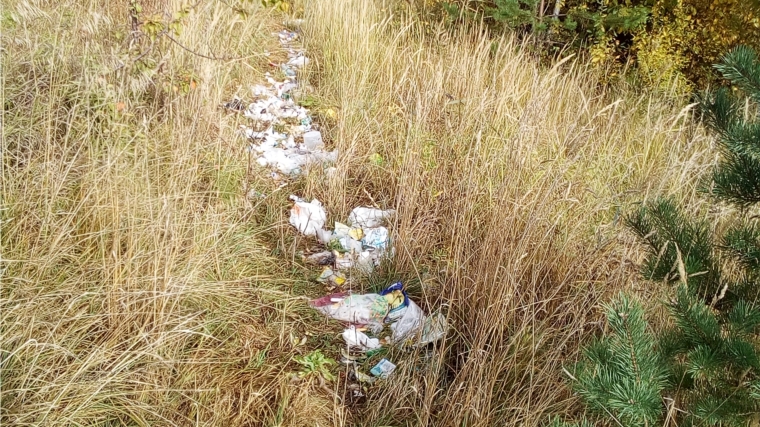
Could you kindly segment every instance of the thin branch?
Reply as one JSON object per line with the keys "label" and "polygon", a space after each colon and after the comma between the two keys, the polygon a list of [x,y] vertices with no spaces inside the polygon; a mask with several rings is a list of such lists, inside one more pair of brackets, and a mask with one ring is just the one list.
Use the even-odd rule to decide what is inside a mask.
{"label": "thin branch", "polygon": [[253,55],[247,55],[235,57],[225,57],[209,56],[195,51],[185,46],[178,41],[167,33],[163,35],[183,49],[190,53],[203,58],[214,60],[231,61],[244,59],[253,56],[264,56],[263,54]]}

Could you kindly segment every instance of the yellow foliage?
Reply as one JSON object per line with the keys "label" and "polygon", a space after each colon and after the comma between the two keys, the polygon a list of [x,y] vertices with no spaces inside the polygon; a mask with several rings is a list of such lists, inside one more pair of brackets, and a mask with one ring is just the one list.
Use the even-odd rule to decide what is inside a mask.
{"label": "yellow foliage", "polygon": [[676,80],[677,86],[689,91],[691,87],[681,71],[688,65],[689,61],[685,54],[685,49],[694,42],[695,36],[692,30],[694,20],[688,13],[680,0],[675,8],[666,14],[659,3],[653,10],[651,18],[655,23],[656,30],[648,33],[643,31],[636,35],[634,44],[639,74],[650,86],[663,88],[670,87],[672,82]]}

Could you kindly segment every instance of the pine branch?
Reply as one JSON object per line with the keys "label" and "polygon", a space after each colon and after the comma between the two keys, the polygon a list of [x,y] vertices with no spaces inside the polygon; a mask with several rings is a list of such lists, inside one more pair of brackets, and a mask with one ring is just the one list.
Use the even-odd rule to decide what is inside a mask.
{"label": "pine branch", "polygon": [[714,92],[705,94],[699,97],[702,111],[704,115],[704,122],[721,137],[725,136],[740,122],[739,119],[742,115],[742,110],[743,106],[732,94],[728,88],[723,87]]}
{"label": "pine branch", "polygon": [[670,306],[671,313],[675,319],[677,325],[682,332],[684,337],[688,340],[690,349],[702,345],[713,347],[720,342],[721,329],[716,317],[704,303],[693,297],[685,287],[681,286],[678,290],[676,299]]}
{"label": "pine branch", "polygon": [[687,357],[688,362],[687,367],[687,372],[693,377],[698,380],[706,380],[711,377],[722,368],[722,365],[719,353],[712,347],[704,345],[700,345],[688,352]]}
{"label": "pine branch", "polygon": [[[648,280],[684,281],[697,293],[713,296],[720,285],[720,268],[713,254],[713,244],[709,226],[705,221],[693,221],[683,215],[672,199],[659,199],[641,208],[626,218],[626,222],[647,245],[649,254],[645,260],[642,272]],[[675,269],[679,261],[679,250],[687,277],[682,279]]]}
{"label": "pine branch", "polygon": [[711,193],[718,198],[724,200],[742,208],[746,208],[755,204],[760,203],[760,160],[756,159],[752,156],[732,152],[726,154],[712,175],[714,186]]}
{"label": "pine branch", "polygon": [[744,300],[739,300],[734,306],[731,311],[727,313],[726,320],[733,335],[740,336],[757,335],[760,331],[760,307],[752,304]]}
{"label": "pine branch", "polygon": [[750,156],[756,160],[760,158],[760,123],[736,123],[727,129],[725,133],[721,135],[720,143],[723,148],[724,152],[733,153]]}
{"label": "pine branch", "polygon": [[621,295],[616,301],[606,307],[608,322],[611,332],[608,336],[597,340],[583,350],[588,361],[580,364],[576,367],[577,377],[576,390],[592,410],[601,416],[608,416],[626,426],[637,426],[654,425],[662,415],[664,409],[660,395],[665,386],[666,374],[660,358],[654,348],[654,338],[650,332],[640,305]]}
{"label": "pine branch", "polygon": [[715,68],[728,80],[735,85],[749,96],[756,102],[760,102],[760,66],[757,55],[754,50],[746,46],[738,46],[724,56],[720,64],[715,65]]}
{"label": "pine branch", "polygon": [[760,227],[755,223],[743,223],[734,225],[727,231],[722,240],[724,250],[730,253],[734,258],[738,260],[748,273],[760,271]]}

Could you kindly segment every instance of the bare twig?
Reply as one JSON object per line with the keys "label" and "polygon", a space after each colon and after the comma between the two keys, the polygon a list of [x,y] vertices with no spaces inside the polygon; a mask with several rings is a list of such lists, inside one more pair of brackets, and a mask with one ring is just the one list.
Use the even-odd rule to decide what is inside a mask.
{"label": "bare twig", "polygon": [[262,54],[257,54],[247,55],[235,57],[218,57],[214,55],[212,56],[206,55],[195,51],[185,46],[178,41],[166,32],[165,36],[184,50],[197,56],[208,59],[215,60],[228,61],[232,61],[244,59],[253,56],[265,56]]}

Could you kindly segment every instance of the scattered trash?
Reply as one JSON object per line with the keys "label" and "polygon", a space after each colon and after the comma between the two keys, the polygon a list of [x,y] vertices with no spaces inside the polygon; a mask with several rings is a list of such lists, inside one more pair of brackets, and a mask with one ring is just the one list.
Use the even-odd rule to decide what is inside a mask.
{"label": "scattered trash", "polygon": [[375,382],[377,378],[375,378],[363,373],[357,369],[354,370],[354,374],[355,376],[357,381],[361,383],[367,383],[371,384]]}
{"label": "scattered trash", "polygon": [[405,291],[404,292],[402,282],[397,282],[379,292],[381,296],[390,296],[385,298],[389,301],[390,307],[387,318],[389,320],[396,320],[403,316],[405,310],[409,305],[410,301]]}
{"label": "scattered trash", "polygon": [[323,296],[319,298],[310,301],[310,305],[315,308],[321,307],[335,303],[350,295],[350,293],[346,292],[341,293],[335,293]]}
{"label": "scattered trash", "polygon": [[[310,301],[310,305],[324,314],[334,319],[346,322],[354,326],[367,326],[373,334],[378,334],[382,329],[384,323],[390,323],[391,335],[391,342],[417,346],[422,346],[439,340],[445,336],[448,326],[445,316],[440,313],[430,316],[426,316],[422,309],[413,301],[409,298],[400,281],[382,290],[379,294],[361,294],[339,293],[327,295],[318,299]],[[358,337],[355,342],[361,342]]]}
{"label": "scattered trash", "polygon": [[288,62],[278,65],[271,63],[272,67],[278,67],[285,77],[285,81],[277,81],[268,72],[266,76],[268,85],[254,85],[251,89],[254,100],[246,109],[239,97],[226,104],[225,108],[234,111],[242,111],[244,115],[252,121],[251,126],[242,126],[242,134],[253,142],[248,149],[257,155],[257,163],[265,167],[270,167],[290,176],[300,174],[305,166],[312,164],[333,163],[337,161],[337,151],[327,151],[321,134],[312,123],[309,110],[293,101],[293,92],[299,86],[296,81],[297,71],[308,64],[309,60],[303,52],[292,48],[291,43],[298,39],[298,33],[284,30],[277,34],[281,44],[288,50]]}
{"label": "scattered trash", "polygon": [[348,232],[348,236],[357,241],[362,241],[363,236],[364,238],[364,233],[362,229],[360,228],[350,228]]}
{"label": "scattered trash", "polygon": [[407,300],[407,303],[400,312],[398,320],[390,325],[392,333],[392,339],[394,342],[398,342],[419,331],[424,324],[425,320],[424,312],[412,300]]}
{"label": "scattered trash", "polygon": [[[349,350],[345,348],[341,348],[341,362],[347,365],[353,365],[357,362],[362,363],[367,357],[365,353],[355,354],[351,354]],[[376,350],[370,350],[373,351],[378,351]]]}
{"label": "scattered trash", "polygon": [[343,338],[350,349],[354,347],[364,350],[376,349],[381,347],[379,339],[369,337],[364,333],[356,329],[355,325],[350,325],[342,334]]}
{"label": "scattered trash", "polygon": [[298,38],[298,33],[285,30],[283,30],[278,33],[275,34],[280,38],[280,43],[286,45],[290,43]]}
{"label": "scattered trash", "polygon": [[332,265],[335,260],[335,255],[330,251],[324,251],[307,256],[304,261],[308,264],[315,265],[323,266],[328,265]]}
{"label": "scattered trash", "polygon": [[342,286],[346,281],[346,277],[343,273],[339,272],[334,272],[330,267],[325,267],[320,275],[317,279],[317,282],[328,283],[334,286]]}
{"label": "scattered trash", "polygon": [[306,149],[311,150],[319,150],[324,149],[324,144],[322,139],[321,132],[313,130],[314,131],[308,131],[303,134],[304,145]]}
{"label": "scattered trash", "polygon": [[[355,208],[350,215],[351,226],[335,221],[333,231],[325,230],[324,225],[326,217],[320,203],[317,207],[308,206],[302,199],[292,195],[291,199],[296,202],[291,211],[290,223],[307,236],[316,236],[320,242],[333,251],[334,259],[334,269],[340,270],[356,269],[365,273],[371,273],[375,267],[379,265],[383,257],[395,254],[391,245],[389,229],[379,224],[396,212],[392,210],[385,210],[363,207]],[[328,259],[328,255],[321,255],[320,259]],[[318,211],[312,214],[312,210]]]}
{"label": "scattered trash", "polygon": [[382,359],[381,361],[370,370],[370,373],[375,376],[381,378],[386,378],[396,369],[396,365],[392,363],[386,359]]}
{"label": "scattered trash", "polygon": [[281,70],[286,76],[291,77],[295,77],[296,75],[296,71],[291,67],[283,63],[280,67]]}
{"label": "scattered trash", "polygon": [[317,230],[323,228],[326,220],[326,213],[319,201],[315,199],[310,202],[307,202],[295,196],[291,195],[290,197],[295,203],[291,210],[289,222],[303,234],[307,236],[312,236],[316,235]]}
{"label": "scattered trash", "polygon": [[301,27],[303,25],[304,21],[303,19],[293,19],[289,20],[286,20],[284,23],[285,26],[290,28],[297,29]]}
{"label": "scattered trash", "polygon": [[312,307],[332,318],[337,320],[346,322],[353,325],[366,326],[375,334],[380,332],[383,327],[383,322],[390,308],[388,302],[383,296],[376,294],[360,294],[344,296],[341,294],[331,294],[329,299],[329,303],[325,304],[323,299],[311,301]]}
{"label": "scattered trash", "polygon": [[371,247],[378,251],[379,256],[383,255],[389,244],[389,233],[387,228],[383,227],[378,227],[374,228],[370,228],[366,229],[366,234],[360,239],[363,246]]}
{"label": "scattered trash", "polygon": [[352,227],[371,228],[382,226],[384,220],[395,214],[395,210],[386,210],[364,207],[358,207],[353,209],[349,217]]}
{"label": "scattered trash", "polygon": [[448,328],[448,324],[445,316],[441,313],[437,313],[434,315],[429,316],[424,320],[423,329],[420,338],[416,344],[418,346],[423,346],[441,339],[445,336]]}
{"label": "scattered trash", "polygon": [[232,101],[226,103],[222,106],[226,109],[236,111],[241,111],[245,110],[245,107],[243,101],[239,98],[235,97]]}
{"label": "scattered trash", "polygon": [[307,57],[302,54],[299,54],[299,55],[295,57],[290,59],[287,64],[291,66],[298,67],[302,67],[308,64],[309,60]]}

